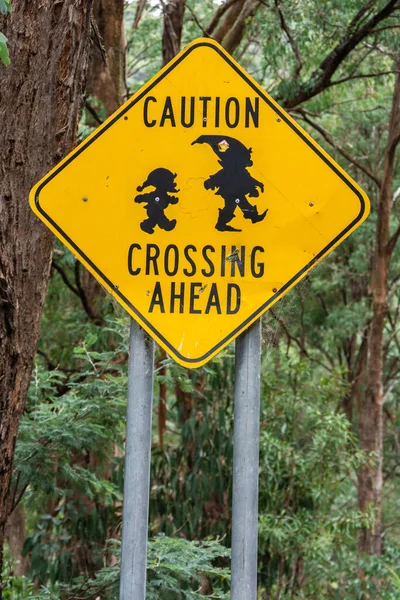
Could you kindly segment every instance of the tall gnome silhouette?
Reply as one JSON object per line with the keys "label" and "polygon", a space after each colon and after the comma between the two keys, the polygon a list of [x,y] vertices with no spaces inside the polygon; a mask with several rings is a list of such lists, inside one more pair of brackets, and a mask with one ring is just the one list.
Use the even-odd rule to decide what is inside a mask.
{"label": "tall gnome silhouette", "polygon": [[167,169],[163,168],[158,168],[150,172],[146,180],[142,185],[137,187],[137,191],[141,192],[148,187],[154,187],[156,190],[137,195],[134,199],[135,203],[144,203],[148,218],[141,222],[140,226],[143,231],[150,234],[154,234],[154,228],[157,224],[162,230],[169,231],[174,229],[176,225],[176,219],[169,220],[163,211],[171,204],[177,204],[179,200],[178,197],[169,195],[171,193],[178,192],[175,181],[176,175]]}
{"label": "tall gnome silhouette", "polygon": [[251,205],[246,197],[255,198],[264,191],[264,185],[251,176],[247,169],[253,165],[251,158],[252,149],[245,147],[243,143],[232,137],[217,135],[202,135],[191,144],[208,144],[218,157],[222,169],[208,178],[204,183],[205,189],[218,190],[214,193],[224,199],[225,206],[219,212],[219,217],[215,227],[219,231],[237,232],[242,230],[233,228],[229,223],[235,216],[235,211],[239,206],[245,219],[249,219],[253,224],[262,221],[266,216],[268,209],[259,215],[257,206]]}

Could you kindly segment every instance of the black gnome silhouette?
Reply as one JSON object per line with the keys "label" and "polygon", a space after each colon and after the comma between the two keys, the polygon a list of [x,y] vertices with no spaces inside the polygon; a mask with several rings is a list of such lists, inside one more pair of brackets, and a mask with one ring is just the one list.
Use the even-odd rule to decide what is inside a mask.
{"label": "black gnome silhouette", "polygon": [[247,148],[238,140],[231,137],[218,135],[202,135],[191,144],[208,144],[219,158],[219,164],[223,168],[208,178],[204,183],[204,188],[214,190],[218,188],[215,195],[220,195],[224,200],[225,204],[223,208],[219,210],[219,217],[215,228],[219,231],[242,231],[227,224],[235,217],[234,212],[238,206],[241,210],[244,217],[254,223],[262,221],[269,210],[259,214],[256,206],[250,204],[246,197],[258,197],[260,192],[264,191],[264,185],[251,176],[247,169],[253,165],[251,158],[252,148]]}
{"label": "black gnome silhouette", "polygon": [[175,179],[177,175],[164,168],[158,168],[150,172],[146,180],[142,185],[137,187],[137,191],[142,192],[146,187],[153,186],[156,190],[146,193],[137,195],[134,200],[137,203],[147,203],[145,207],[147,212],[148,218],[141,222],[140,226],[143,231],[150,234],[154,234],[154,227],[157,225],[162,229],[166,231],[172,231],[176,225],[176,219],[169,220],[163,212],[169,205],[178,203],[179,198],[168,194],[181,191],[176,188]]}

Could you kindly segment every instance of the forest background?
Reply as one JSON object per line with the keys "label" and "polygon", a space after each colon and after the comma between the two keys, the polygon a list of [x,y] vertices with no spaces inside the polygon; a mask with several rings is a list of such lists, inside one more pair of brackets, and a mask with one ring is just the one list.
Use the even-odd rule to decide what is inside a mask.
{"label": "forest background", "polygon": [[[129,319],[64,247],[55,241],[30,211],[27,194],[34,183],[191,40],[203,35],[216,39],[360,184],[371,198],[372,212],[367,222],[263,318],[262,404],[260,473],[259,560],[259,599],[400,599],[400,441],[399,437],[400,313],[400,210],[400,174],[398,149],[400,142],[400,0],[177,0],[124,2],[120,0],[13,0],[0,1],[0,207],[0,548],[3,599],[117,599],[121,526]],[[148,562],[148,599],[228,598],[232,462],[233,345],[201,369],[189,370],[176,365],[162,350],[157,349]]]}

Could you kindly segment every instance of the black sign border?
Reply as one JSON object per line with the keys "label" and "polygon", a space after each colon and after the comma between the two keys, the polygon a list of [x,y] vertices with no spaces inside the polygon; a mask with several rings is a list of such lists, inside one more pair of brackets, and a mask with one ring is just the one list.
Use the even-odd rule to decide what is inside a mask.
{"label": "black sign border", "polygon": [[[175,356],[187,365],[194,365],[204,362],[218,351],[241,332],[260,315],[291,286],[309,270],[343,237],[362,220],[366,210],[366,206],[363,196],[337,167],[297,127],[264,93],[262,89],[249,78],[218,46],[203,40],[191,45],[181,53],[173,63],[169,66],[142,91],[137,93],[121,111],[102,126],[88,141],[83,143],[72,155],[49,175],[38,187],[35,194],[35,204],[38,211],[83,259],[96,272],[99,277],[146,326],[171,352]],[[201,357],[195,358],[186,357],[179,353],[152,325],[80,249],[40,206],[39,196],[42,189],[60,172],[66,167],[100,136],[118,120],[124,116],[130,109],[146,95],[193,51],[200,47],[209,47],[218,53],[229,65],[268,105],[277,115],[284,122],[317,154],[354,193],[360,201],[360,211],[357,217],[321,251],[294,276],[250,316]]]}

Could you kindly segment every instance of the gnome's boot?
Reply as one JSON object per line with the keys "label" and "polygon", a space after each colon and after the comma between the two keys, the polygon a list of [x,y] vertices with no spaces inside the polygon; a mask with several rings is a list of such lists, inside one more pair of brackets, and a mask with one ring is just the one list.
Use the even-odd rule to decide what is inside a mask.
{"label": "gnome's boot", "polygon": [[166,231],[172,231],[175,227],[177,222],[176,219],[170,220],[167,219],[167,220],[162,223],[162,226],[160,223],[160,227]]}
{"label": "gnome's boot", "polygon": [[244,218],[249,219],[250,219],[253,224],[259,222],[261,222],[265,217],[268,211],[268,209],[266,209],[263,213],[259,214],[256,206],[253,206],[251,210],[245,213],[244,214]]}
{"label": "gnome's boot", "polygon": [[219,209],[219,217],[215,228],[219,231],[223,232],[224,231],[236,232],[240,232],[240,229],[236,229],[231,226],[227,224],[235,216],[230,208],[224,207],[223,209]]}
{"label": "gnome's boot", "polygon": [[176,218],[171,220],[167,218],[163,211],[158,214],[157,215],[156,222],[158,226],[162,229],[166,231],[172,231],[175,227],[177,222]]}
{"label": "gnome's boot", "polygon": [[150,218],[145,220],[140,223],[140,227],[142,230],[143,231],[149,234],[153,234],[154,232],[154,225],[151,219]]}

